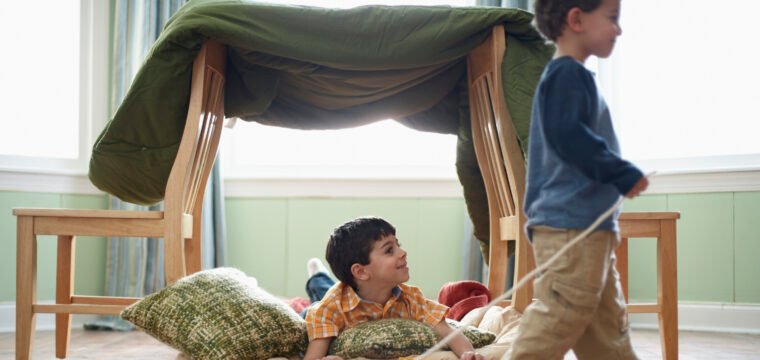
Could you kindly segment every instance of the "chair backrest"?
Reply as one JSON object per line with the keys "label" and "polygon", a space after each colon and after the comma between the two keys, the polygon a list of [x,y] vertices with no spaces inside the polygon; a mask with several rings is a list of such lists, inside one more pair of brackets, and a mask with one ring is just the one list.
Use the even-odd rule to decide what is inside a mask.
{"label": "chair backrest", "polygon": [[[468,56],[468,84],[471,121],[473,140],[488,199],[490,230],[490,245],[488,286],[494,297],[504,292],[506,285],[508,249],[507,241],[515,241],[515,253],[516,257],[514,283],[523,276],[532,265],[532,253],[524,232],[525,217],[522,208],[525,186],[525,163],[521,149],[517,141],[517,134],[505,102],[503,92],[501,67],[506,46],[504,27],[498,24],[485,42],[470,52]],[[529,304],[531,291],[520,291],[512,296],[512,306],[521,311]]]}
{"label": "chair backrest", "polygon": [[[205,188],[216,157],[224,119],[224,92],[226,53],[226,47],[222,44],[207,40],[203,45],[193,64],[190,96],[185,126],[174,163],[168,179],[164,201],[164,216],[167,228],[165,240],[178,237],[184,239],[200,236],[200,221]],[[190,268],[199,268],[199,264]],[[187,259],[194,262],[199,260]],[[184,268],[184,264],[177,265]]]}

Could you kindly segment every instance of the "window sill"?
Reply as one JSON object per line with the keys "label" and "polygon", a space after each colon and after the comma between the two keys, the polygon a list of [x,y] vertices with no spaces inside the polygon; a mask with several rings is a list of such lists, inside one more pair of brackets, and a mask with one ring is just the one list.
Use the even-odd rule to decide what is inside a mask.
{"label": "window sill", "polygon": [[65,174],[52,172],[34,171],[0,171],[0,191],[34,192],[41,193],[74,194],[99,195],[97,194],[104,194],[91,183],[86,175],[80,174]]}
{"label": "window sill", "polygon": [[[463,197],[461,186],[457,179],[442,179],[436,180],[418,179],[268,179],[229,178],[225,180],[225,197],[334,197],[355,198],[359,197],[386,198],[459,198]],[[741,171],[674,173],[659,174],[652,178],[647,194],[703,193],[760,191],[760,170]],[[0,170],[0,191],[11,191],[68,194],[103,194],[92,185],[85,174],[62,174],[39,172],[25,172]]]}
{"label": "window sill", "polygon": [[422,179],[231,179],[227,178],[225,182],[225,197],[313,197],[336,198],[463,198],[462,187],[457,179],[436,179],[432,180]]}
{"label": "window sill", "polygon": [[650,186],[646,193],[647,194],[703,193],[730,192],[760,191],[760,170],[756,169],[750,170],[737,170],[727,171],[670,173],[656,174],[650,180]]}

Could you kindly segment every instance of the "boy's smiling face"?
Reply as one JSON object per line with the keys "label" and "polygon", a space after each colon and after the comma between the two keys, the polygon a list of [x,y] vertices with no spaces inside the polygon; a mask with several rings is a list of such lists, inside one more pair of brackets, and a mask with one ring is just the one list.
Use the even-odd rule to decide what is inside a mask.
{"label": "boy's smiling face", "polygon": [[597,8],[590,12],[580,14],[583,28],[582,36],[583,40],[583,46],[589,55],[594,55],[601,58],[606,58],[612,53],[617,37],[622,34],[622,30],[618,22],[619,21],[621,0],[602,0],[601,5]]}
{"label": "boy's smiling face", "polygon": [[407,252],[402,249],[395,235],[383,236],[380,240],[375,241],[369,256],[369,263],[363,267],[370,275],[370,279],[378,284],[389,285],[395,286],[408,281],[410,277],[407,262]]}

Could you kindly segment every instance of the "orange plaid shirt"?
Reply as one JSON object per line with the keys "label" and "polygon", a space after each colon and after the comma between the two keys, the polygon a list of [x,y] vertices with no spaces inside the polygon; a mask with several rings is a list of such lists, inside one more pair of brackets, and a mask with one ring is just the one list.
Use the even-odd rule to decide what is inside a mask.
{"label": "orange plaid shirt", "polygon": [[343,330],[368,321],[391,318],[402,318],[415,320],[434,326],[444,319],[450,308],[431,300],[427,299],[419,288],[403,284],[394,289],[393,295],[384,305],[360,298],[353,288],[339,281],[329,289],[321,301],[311,306],[306,314],[306,321],[309,340],[338,336]]}

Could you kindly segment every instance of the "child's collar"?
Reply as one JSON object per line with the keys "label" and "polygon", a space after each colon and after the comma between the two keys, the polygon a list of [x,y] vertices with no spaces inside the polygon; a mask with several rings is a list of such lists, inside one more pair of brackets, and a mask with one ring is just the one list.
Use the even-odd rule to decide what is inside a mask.
{"label": "child's collar", "polygon": [[[341,307],[344,312],[350,311],[356,308],[359,304],[362,301],[370,303],[376,303],[376,302],[362,298],[354,288],[346,284],[341,284],[345,287],[342,292],[343,296],[341,298]],[[404,290],[399,286],[395,286],[391,291],[391,295],[395,298],[399,298]]]}

